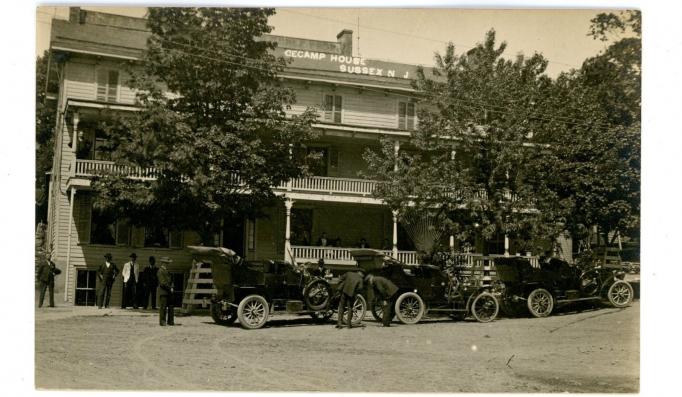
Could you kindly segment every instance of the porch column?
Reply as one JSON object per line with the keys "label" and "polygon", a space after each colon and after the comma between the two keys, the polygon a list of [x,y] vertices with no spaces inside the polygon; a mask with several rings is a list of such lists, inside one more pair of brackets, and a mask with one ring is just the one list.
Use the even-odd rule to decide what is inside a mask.
{"label": "porch column", "polygon": [[450,235],[449,238],[449,246],[451,253],[454,253],[455,247],[455,239],[454,235]]}
{"label": "porch column", "polygon": [[285,211],[286,215],[285,232],[285,249],[284,260],[293,263],[293,259],[291,253],[291,245],[290,241],[291,233],[291,210],[293,206],[293,200],[289,199],[285,199]]}
{"label": "porch column", "polygon": [[72,143],[73,157],[72,169],[72,173],[74,176],[76,172],[77,158],[78,134],[79,114],[77,110],[73,114],[73,139]]}
{"label": "porch column", "polygon": [[393,220],[393,225],[392,246],[392,257],[395,259],[399,258],[398,257],[398,245],[397,247],[398,239],[398,230],[397,226],[398,218],[398,211],[396,210],[392,210]]}
{"label": "porch column", "polygon": [[400,149],[400,142],[399,140],[395,140],[394,143],[394,171],[398,172],[397,171],[398,169],[398,157]]}
{"label": "porch column", "polygon": [[504,239],[504,254],[507,258],[509,255],[509,244],[510,244],[508,235],[505,232]]}
{"label": "porch column", "polygon": [[67,248],[66,257],[65,281],[64,297],[64,302],[68,301],[69,284],[70,268],[70,256],[71,252],[73,223],[75,222],[74,217],[74,209],[75,197],[76,189],[72,187],[71,191],[68,228]]}

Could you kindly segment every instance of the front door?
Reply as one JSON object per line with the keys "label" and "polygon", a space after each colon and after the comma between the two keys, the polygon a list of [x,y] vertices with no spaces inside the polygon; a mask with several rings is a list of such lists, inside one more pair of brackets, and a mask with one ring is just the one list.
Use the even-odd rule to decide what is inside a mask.
{"label": "front door", "polygon": [[245,235],[245,223],[243,217],[234,217],[230,218],[225,218],[223,225],[223,237],[222,246],[230,249],[236,252],[239,256],[244,257]]}

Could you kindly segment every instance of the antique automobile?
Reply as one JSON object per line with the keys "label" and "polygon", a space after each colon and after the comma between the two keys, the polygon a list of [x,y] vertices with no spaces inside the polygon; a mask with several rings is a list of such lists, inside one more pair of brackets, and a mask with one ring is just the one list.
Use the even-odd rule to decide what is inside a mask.
{"label": "antique automobile", "polygon": [[583,266],[573,266],[562,260],[555,258],[540,259],[540,268],[531,266],[530,262],[525,258],[520,257],[496,258],[495,267],[499,284],[503,292],[503,306],[509,307],[516,311],[523,302],[532,316],[539,317],[549,316],[557,307],[577,302],[598,302],[607,301],[614,307],[620,308],[628,306],[632,302],[634,295],[633,287],[624,279],[625,273],[622,269],[616,266],[591,265]]}
{"label": "antique automobile", "polygon": [[[408,265],[385,255],[383,252],[370,249],[357,249],[349,251],[359,265],[366,273],[384,277],[392,281],[399,289],[395,305],[395,312],[399,321],[405,324],[413,324],[419,322],[425,314],[432,316],[449,316],[455,319],[463,319],[470,315],[480,322],[489,322],[495,319],[499,310],[498,300],[492,290],[470,280],[465,282],[460,279],[456,274],[442,271],[439,267],[425,264],[417,265]],[[373,316],[379,321],[382,316],[382,302],[376,301],[369,303]]]}
{"label": "antique automobile", "polygon": [[[241,326],[248,329],[262,328],[273,314],[289,314],[308,315],[315,319],[328,319],[333,314],[334,294],[334,286],[323,277],[317,275],[312,266],[296,265],[287,262],[270,260],[256,261],[246,261],[229,248],[217,247],[189,246],[188,248],[197,262],[210,263],[213,283],[216,292],[211,299],[211,314],[214,321],[222,325],[232,324],[238,319]],[[363,316],[366,305],[361,302],[353,307],[362,313],[354,313],[353,319]]]}

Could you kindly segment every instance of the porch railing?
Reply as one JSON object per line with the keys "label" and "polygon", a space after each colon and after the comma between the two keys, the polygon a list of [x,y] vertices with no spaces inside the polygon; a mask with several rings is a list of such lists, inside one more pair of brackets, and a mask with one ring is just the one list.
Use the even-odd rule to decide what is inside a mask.
{"label": "porch railing", "polygon": [[[292,252],[297,261],[297,262],[316,261],[321,258],[332,263],[355,265],[355,261],[348,251],[354,248],[336,247],[300,246],[292,246]],[[398,251],[398,259],[407,264],[418,265],[417,254],[415,251]],[[387,256],[391,256],[391,251],[383,251]]]}
{"label": "porch railing", "polygon": [[133,179],[146,180],[152,180],[157,178],[159,173],[157,169],[150,167],[138,167],[118,165],[110,161],[91,160],[77,159],[75,163],[75,176],[88,177],[110,173],[126,176]]}
{"label": "porch railing", "polygon": [[365,196],[372,194],[377,185],[377,181],[372,180],[345,178],[326,177],[314,176],[312,177],[292,179],[289,183],[284,183],[277,187],[280,189],[290,189],[294,191],[302,191],[332,194],[353,194]]}

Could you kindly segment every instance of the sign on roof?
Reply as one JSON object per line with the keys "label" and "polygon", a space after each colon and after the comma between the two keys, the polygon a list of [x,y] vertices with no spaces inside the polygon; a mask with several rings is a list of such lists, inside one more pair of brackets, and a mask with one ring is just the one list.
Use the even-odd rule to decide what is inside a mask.
{"label": "sign on roof", "polygon": [[277,48],[274,52],[274,56],[281,56],[290,61],[289,67],[296,68],[329,71],[342,73],[404,79],[412,79],[416,77],[416,73],[417,67],[414,65],[402,64],[384,61],[368,59],[329,53],[297,49]]}

